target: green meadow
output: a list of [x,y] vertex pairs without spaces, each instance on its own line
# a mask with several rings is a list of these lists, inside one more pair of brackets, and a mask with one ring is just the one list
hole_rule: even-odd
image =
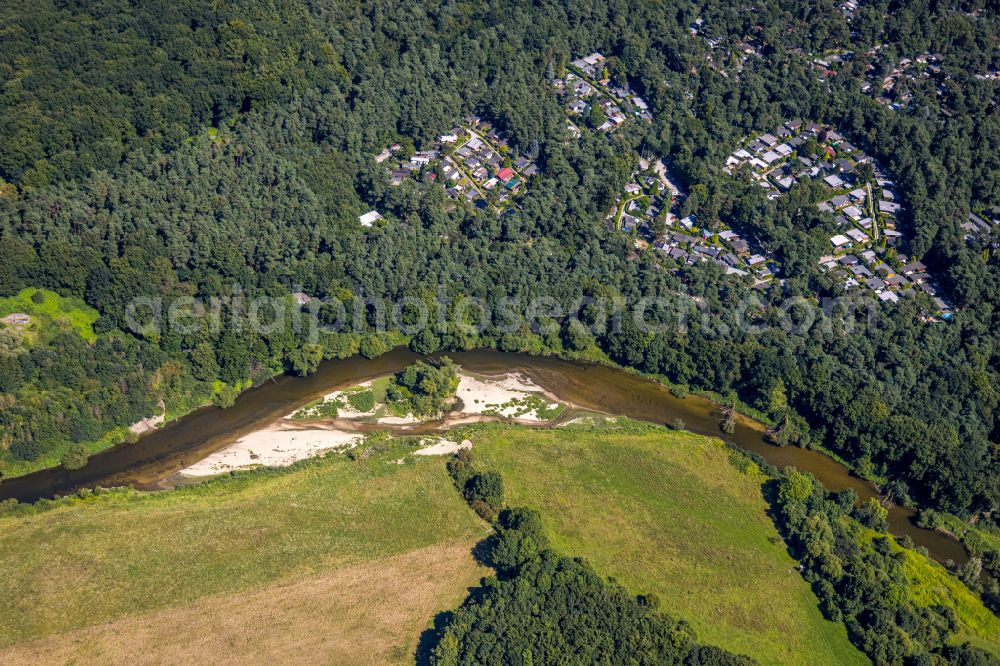
[[769,517],[761,491],[762,476],[755,466],[727,450],[718,440],[630,423],[619,431],[572,427],[543,431],[506,427],[484,427],[465,435],[473,441],[475,460],[503,475],[510,505],[533,507],[541,512],[556,551],[585,558],[603,575],[615,578],[634,594],[657,593],[665,610],[690,621],[701,640],[775,664],[844,664],[868,662],[849,642],[843,625],[823,619],[809,585],[802,579]]

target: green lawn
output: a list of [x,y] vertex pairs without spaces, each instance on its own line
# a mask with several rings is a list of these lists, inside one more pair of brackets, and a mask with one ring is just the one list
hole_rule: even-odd
[[504,476],[510,504],[534,507],[542,512],[555,549],[564,554],[585,557],[602,575],[614,577],[635,594],[656,592],[666,610],[690,621],[702,641],[756,657],[763,663],[834,664],[866,663],[867,659],[849,643],[844,626],[823,619],[811,590],[801,577],[767,514],[761,491],[761,476],[756,467],[738,469],[720,442],[695,435],[630,424],[620,431],[567,428],[542,432],[510,427],[482,427],[466,434],[473,442],[475,459]]
[[[378,566],[383,560],[430,547],[448,548],[460,554],[462,576],[452,572],[432,585],[447,600],[424,617],[404,618],[419,629],[399,656],[409,658],[418,635],[438,611],[458,605],[481,573],[471,559],[471,547],[489,531],[453,488],[442,458],[412,457],[399,447],[364,461],[351,461],[340,455],[307,462],[292,470],[228,477],[173,491],[150,494],[108,494],[35,514],[0,517],[0,648],[7,645],[163,609],[183,607],[285,581],[305,580],[367,563]],[[354,621],[330,616],[326,623],[338,631]],[[210,632],[214,618],[204,617],[202,623]]]
[[[24,313],[30,315],[33,321],[28,326],[29,340],[33,341],[38,338],[44,339],[50,335],[54,327],[71,328],[79,333],[87,342],[95,342],[96,336],[92,326],[99,316],[98,312],[79,299],[73,298],[65,298],[54,292],[45,289],[25,288],[16,295],[0,299],[0,317],[15,313]],[[42,294],[42,303],[35,303],[31,297],[36,293]]]

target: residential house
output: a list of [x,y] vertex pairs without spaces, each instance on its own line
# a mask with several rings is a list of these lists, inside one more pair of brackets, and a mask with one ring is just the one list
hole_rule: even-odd
[[850,246],[850,239],[842,234],[838,234],[830,238],[830,241],[834,248],[839,249]]
[[362,226],[367,227],[372,227],[376,221],[384,219],[382,215],[376,211],[372,210],[359,216],[359,221]]

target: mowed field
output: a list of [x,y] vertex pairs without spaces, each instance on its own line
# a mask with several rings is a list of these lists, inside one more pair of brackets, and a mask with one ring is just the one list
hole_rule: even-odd
[[614,577],[632,593],[657,593],[664,610],[690,621],[701,641],[749,655],[770,664],[838,664],[869,663],[848,641],[844,626],[823,619],[815,597],[801,577],[767,514],[761,491],[761,476],[755,466],[742,471],[730,461],[730,454],[719,441],[695,435],[636,425],[622,431],[593,431],[573,428],[534,432],[518,428],[485,428],[469,434],[476,460],[503,474],[509,505],[533,507],[541,512],[555,548],[564,554],[584,557],[604,576]]
[[421,634],[438,612],[457,607],[487,570],[474,563],[470,550],[489,531],[453,488],[441,458],[416,458],[399,450],[358,462],[339,456],[313,461],[293,470],[213,481],[203,486],[145,495],[107,495],[34,515],[0,517],[0,663],[300,663],[411,663]]

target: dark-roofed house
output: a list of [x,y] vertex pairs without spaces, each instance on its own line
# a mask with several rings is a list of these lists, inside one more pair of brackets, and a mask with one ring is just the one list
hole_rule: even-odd
[[668,253],[668,255],[677,260],[682,261],[688,258],[688,253],[680,248],[671,248]]
[[922,273],[926,271],[926,267],[921,261],[915,261],[905,266],[900,270],[903,274],[908,276],[917,273]]
[[876,277],[872,277],[865,281],[866,286],[870,289],[876,290],[885,288],[885,284],[880,278]]
[[834,162],[835,168],[839,171],[843,173],[850,173],[854,171],[854,166],[852,162],[848,160],[844,159],[839,159]]

